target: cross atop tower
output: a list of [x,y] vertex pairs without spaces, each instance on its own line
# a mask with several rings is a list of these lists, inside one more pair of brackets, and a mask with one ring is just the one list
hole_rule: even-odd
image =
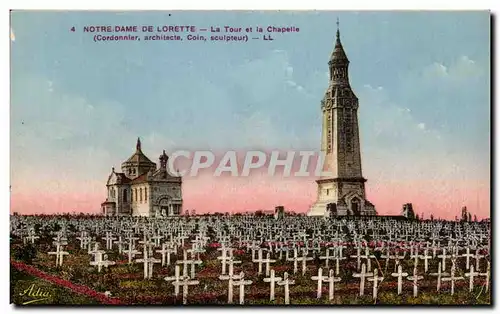
[[337,20],[336,22],[337,26],[336,37],[338,43],[340,41],[340,37],[339,24],[339,19],[337,16]]

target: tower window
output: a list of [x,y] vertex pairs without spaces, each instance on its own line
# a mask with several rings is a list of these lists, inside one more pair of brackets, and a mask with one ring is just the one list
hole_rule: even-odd
[[142,204],[143,196],[143,191],[141,187],[139,192],[140,196],[140,201]]
[[128,199],[127,190],[125,190],[127,189],[123,190],[123,200],[124,202],[128,202]]
[[145,202],[147,202],[147,188],[145,188]]

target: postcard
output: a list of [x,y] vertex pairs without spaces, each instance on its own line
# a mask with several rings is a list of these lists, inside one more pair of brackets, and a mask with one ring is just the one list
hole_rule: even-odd
[[18,306],[55,305],[266,306],[491,305],[491,111],[490,68],[491,12],[485,11],[35,11],[12,10],[10,28],[11,117],[10,302]]

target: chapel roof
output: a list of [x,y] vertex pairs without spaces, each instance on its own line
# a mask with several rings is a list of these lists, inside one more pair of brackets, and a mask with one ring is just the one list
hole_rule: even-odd
[[124,173],[116,172],[115,173],[115,169],[113,166],[112,171],[108,178],[107,183],[109,185],[114,174],[115,178],[116,176],[116,181],[112,184],[126,184],[130,182],[130,180]]
[[132,184],[147,182],[148,180],[148,174],[147,172],[143,174],[130,181],[129,183]]
[[131,180],[123,173],[115,173],[118,179],[121,180],[122,183],[127,183]]
[[145,156],[141,149],[141,142],[139,137],[137,140],[136,149],[136,151],[131,157],[126,160],[123,164],[129,163],[136,164],[152,164],[156,165],[155,163],[150,160],[147,156]]

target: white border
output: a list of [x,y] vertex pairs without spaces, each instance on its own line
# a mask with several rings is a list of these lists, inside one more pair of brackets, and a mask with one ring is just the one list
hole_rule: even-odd
[[[204,0],[192,1],[164,1],[157,3],[145,0],[137,1],[126,0],[112,1],[105,3],[101,0],[65,1],[49,0],[39,1],[3,1],[0,5],[2,9],[0,17],[2,36],[0,52],[3,72],[0,89],[3,102],[0,108],[0,121],[1,157],[0,178],[1,182],[0,197],[4,214],[1,218],[1,223],[4,227],[5,233],[9,230],[10,195],[8,190],[10,179],[9,148],[10,135],[9,92],[9,48],[10,44],[9,9],[20,9],[95,10],[180,10],[199,9],[210,10],[306,10],[316,9],[327,10],[470,10],[484,10],[491,9],[493,13],[498,12],[499,0],[452,1],[444,0],[396,1],[386,0],[355,0],[330,2],[317,0],[276,2],[272,4],[269,0],[209,1]],[[14,307],[8,304],[10,287],[9,272],[3,271],[1,281],[5,285],[2,291],[5,295],[2,299],[2,309],[12,312]],[[303,312],[330,311],[341,313],[349,309],[339,308],[294,308]],[[147,309],[159,313],[174,311],[190,312],[194,309],[170,308]],[[0,251],[6,252],[10,249],[6,234],[1,239]],[[456,308],[424,308],[423,310],[431,312],[454,311]],[[106,307],[100,308],[88,308],[88,310],[97,313],[106,312]],[[3,257],[4,269],[9,269],[7,257]],[[374,308],[385,311],[401,310],[397,308]],[[291,310],[287,308],[278,308],[271,311],[283,312]],[[356,308],[355,311],[370,311],[371,308]],[[499,117],[499,110],[496,110],[495,119],[498,125]],[[498,214],[495,214],[494,226],[498,225]],[[66,312],[72,312],[78,309],[62,308]],[[495,241],[495,252],[499,252],[498,245],[499,241]],[[498,128],[495,128],[495,138],[499,138]],[[495,39],[495,51],[498,52],[498,41]],[[218,311],[220,308],[210,308],[205,311]],[[498,91],[498,81],[494,81],[496,90]],[[494,300],[499,300],[495,292]],[[228,311],[236,312],[236,309],[229,309]],[[410,306],[403,310],[411,310]],[[42,309],[51,311],[52,308]],[[498,175],[498,168],[494,175]],[[496,283],[496,276],[492,281]],[[246,308],[246,310],[253,310],[253,308]],[[137,308],[138,312],[144,309]],[[498,288],[493,290],[498,293]],[[495,197],[497,191],[495,187]]]

